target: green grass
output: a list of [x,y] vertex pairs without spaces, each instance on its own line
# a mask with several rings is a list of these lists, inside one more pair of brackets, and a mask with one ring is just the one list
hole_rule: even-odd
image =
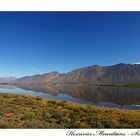
[[70,102],[63,101],[59,100],[47,99],[43,99],[39,97],[35,96],[27,95],[5,94],[1,93],[0,96],[0,128],[140,128],[140,111],[115,109],[106,108],[102,107],[97,107],[86,105],[82,105]]

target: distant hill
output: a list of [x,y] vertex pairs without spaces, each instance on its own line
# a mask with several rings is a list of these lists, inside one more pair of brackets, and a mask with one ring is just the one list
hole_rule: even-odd
[[10,82],[17,79],[16,77],[1,77],[0,79],[0,83],[5,83]]
[[21,83],[26,84],[42,84],[47,83],[57,78],[60,74],[58,72],[54,71],[55,72],[52,72],[40,75],[38,74],[36,75],[23,77],[12,81],[12,83],[16,83],[23,84]]
[[14,83],[30,84],[34,83],[32,84],[58,83],[87,83],[91,84],[112,83],[127,83],[140,82],[140,64],[124,64],[123,63],[119,64],[110,66],[101,66],[97,65],[89,66],[74,70],[70,72],[63,74],[58,73],[60,72],[53,72],[41,75],[37,75],[29,76],[18,79],[11,81]]

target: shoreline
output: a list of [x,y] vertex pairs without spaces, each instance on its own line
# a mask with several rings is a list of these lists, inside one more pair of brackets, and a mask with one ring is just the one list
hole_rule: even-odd
[[108,102],[105,102],[109,105],[101,105],[99,101],[99,103],[96,103],[85,101],[85,104],[83,101],[83,103],[70,100],[60,99],[55,98],[41,97],[42,96],[32,94],[24,93],[20,94],[22,93],[7,92],[0,92],[0,94],[12,94],[19,95],[34,96],[39,97],[43,99],[50,100],[55,100],[69,102],[75,104],[84,105],[96,107],[100,107],[113,109],[128,110],[140,110],[140,105],[134,105],[136,104],[128,105],[124,105],[114,104],[114,107],[112,104],[114,103],[112,103],[110,101],[110,106]]

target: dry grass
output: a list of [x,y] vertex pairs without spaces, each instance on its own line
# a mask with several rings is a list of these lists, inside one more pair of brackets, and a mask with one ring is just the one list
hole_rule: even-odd
[[35,96],[27,95],[5,94],[0,94],[0,128],[140,128],[140,111],[130,110],[113,109],[109,108],[97,107],[86,105],[82,105],[70,102],[63,101],[59,100],[49,99],[43,99],[39,97]]

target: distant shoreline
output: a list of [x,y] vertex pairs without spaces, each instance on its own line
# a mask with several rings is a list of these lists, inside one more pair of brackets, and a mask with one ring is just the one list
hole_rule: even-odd
[[23,84],[19,83],[0,83],[2,85],[45,85],[56,86],[54,85],[61,86],[101,86],[116,87],[130,87],[134,88],[132,87],[136,88],[140,88],[140,83],[120,83],[106,84],[108,83],[95,84],[81,83],[39,83],[41,84],[37,83],[36,84],[34,83],[21,83]]

